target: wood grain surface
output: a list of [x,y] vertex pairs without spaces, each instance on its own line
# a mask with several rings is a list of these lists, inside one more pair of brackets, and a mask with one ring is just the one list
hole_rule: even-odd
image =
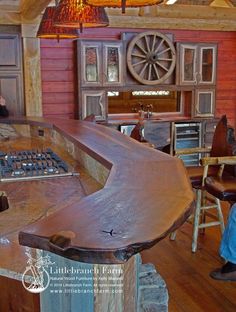
[[76,203],[82,198],[102,188],[102,185],[89,176],[87,171],[64,150],[52,142],[43,140],[39,138],[34,138],[19,137],[6,141],[1,141],[1,145],[0,150],[2,151],[44,148],[50,147],[73,168],[80,173],[80,177],[72,176],[59,178],[43,179],[31,181],[0,182],[0,191],[4,191],[8,198],[10,208],[0,213],[0,271],[1,275],[9,276],[18,279],[17,273],[24,273],[27,258],[24,247],[19,245],[18,240],[18,232],[27,225],[35,222],[48,216],[58,210],[62,209],[75,202]]
[[[76,202],[65,204],[65,208],[60,210],[20,231],[19,236],[19,242],[23,245],[50,251],[77,261],[92,263],[122,263],[128,260],[134,254],[154,245],[172,231],[180,226],[191,213],[194,199],[191,187],[181,160],[177,159],[148,147],[143,146],[139,143],[114,130],[88,122],[58,119],[54,120],[43,121],[41,125],[48,124],[49,129],[53,123],[54,130],[59,132],[85,152],[110,170],[110,174],[103,189],[92,194]],[[40,124],[40,119],[33,119],[33,125]],[[73,233],[72,237],[65,237],[67,232]]]

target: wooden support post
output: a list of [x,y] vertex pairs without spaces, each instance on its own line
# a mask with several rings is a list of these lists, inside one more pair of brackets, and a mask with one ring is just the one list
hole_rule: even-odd
[[32,1],[25,0],[21,0],[20,3],[20,7],[22,18],[25,20],[33,20],[38,17],[51,1],[52,0],[30,0]]
[[25,106],[26,116],[42,116],[42,101],[41,76],[40,53],[40,41],[35,36],[35,27],[31,25],[22,25],[23,47],[24,71],[25,98]]

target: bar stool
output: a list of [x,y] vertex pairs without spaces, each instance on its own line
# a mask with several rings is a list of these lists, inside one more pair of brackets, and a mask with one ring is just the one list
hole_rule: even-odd
[[[192,183],[192,186],[195,191],[196,195],[196,207],[194,213],[189,219],[193,219],[192,251],[192,252],[196,252],[197,248],[198,236],[200,229],[204,232],[206,228],[214,226],[220,226],[221,234],[223,234],[225,228],[224,224],[224,220],[222,212],[220,200],[212,194],[208,192],[205,185],[205,181],[207,177],[209,169],[209,162],[213,162],[211,156],[206,158],[202,158],[201,163],[202,161],[203,167],[203,175],[201,179]],[[176,231],[170,234],[170,239],[175,241],[176,235]],[[218,171],[218,174],[221,174],[221,170],[215,166],[215,171]],[[211,210],[216,209],[217,214],[213,214]]]
[[[199,231],[200,230],[204,232],[206,227],[216,226],[220,226],[221,232],[222,234],[224,230],[224,221],[220,203],[220,200],[216,197],[210,196],[205,187],[205,179],[209,176],[219,177],[224,172],[215,159],[218,157],[222,157],[227,156],[231,157],[232,153],[232,145],[229,141],[229,131],[232,128],[227,125],[227,119],[225,115],[221,117],[221,118],[216,127],[213,139],[211,150],[204,148],[193,148],[181,150],[177,150],[176,156],[185,154],[198,153],[203,154],[209,153],[211,157],[203,157],[201,160],[201,166],[186,167],[187,173],[190,179],[192,186],[196,193],[196,207],[194,215],[192,216],[194,220],[193,225],[192,252],[196,252],[197,248],[197,242]],[[176,231],[170,234],[170,240],[175,240],[176,235]],[[211,214],[212,209],[216,209],[217,214]],[[210,222],[205,222],[210,220],[208,218],[212,218]]]
[[[224,157],[206,157],[201,159],[201,162],[204,167],[204,171],[202,188],[197,190],[197,202],[195,214],[194,219],[194,226],[192,247],[192,251],[195,252],[197,247],[197,238],[199,229],[204,228],[211,226],[220,225],[222,235],[224,230],[224,222],[223,215],[221,209],[220,200],[232,202],[236,201],[236,177],[232,175],[232,169],[230,174],[228,171],[224,172],[225,165],[229,165],[233,166],[236,165],[236,156],[226,156]],[[214,222],[205,222],[199,223],[199,217],[201,210],[211,209],[209,208],[217,208],[218,220]],[[212,195],[216,205],[201,205],[201,197],[203,192],[207,192],[207,194]],[[211,176],[207,177],[208,167],[210,166],[214,166],[218,167],[218,174],[215,176]]]
[[[220,226],[221,234],[223,234],[225,228],[224,224],[224,220],[222,212],[220,200],[212,194],[208,192],[205,186],[205,180],[207,179],[209,167],[212,163],[212,157],[201,158],[201,162],[204,168],[201,185],[194,183],[192,185],[196,192],[196,208],[194,214],[193,229],[192,248],[192,252],[196,252],[197,248],[197,245],[199,230],[203,229],[214,226]],[[208,210],[213,210],[211,209],[216,209],[217,214],[214,214]],[[222,171],[220,167],[217,176],[222,175]],[[210,221],[207,219],[210,218]]]

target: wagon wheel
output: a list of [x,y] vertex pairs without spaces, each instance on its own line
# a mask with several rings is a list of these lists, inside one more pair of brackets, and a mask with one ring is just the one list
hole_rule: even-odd
[[150,31],[148,32],[142,33],[134,37],[131,41],[128,47],[127,56],[127,62],[129,70],[132,75],[135,79],[143,84],[150,85],[154,85],[159,84],[166,80],[172,73],[175,67],[176,60],[176,56],[175,49],[172,43],[169,38],[158,32]]

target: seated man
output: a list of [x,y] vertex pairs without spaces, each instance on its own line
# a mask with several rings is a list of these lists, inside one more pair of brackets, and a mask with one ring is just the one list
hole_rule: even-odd
[[228,218],[228,222],[223,235],[220,248],[220,255],[227,261],[225,265],[222,266],[222,268],[217,269],[211,272],[210,275],[213,279],[221,280],[226,281],[236,281],[236,202],[231,208],[231,210]]
[[6,107],[6,102],[4,98],[0,95],[0,117],[8,117],[9,115],[9,113]]

